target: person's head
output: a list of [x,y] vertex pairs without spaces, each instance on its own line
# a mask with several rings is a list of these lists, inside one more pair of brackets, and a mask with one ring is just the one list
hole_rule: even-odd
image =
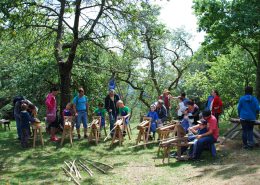
[[105,105],[101,102],[98,103],[98,108],[102,109],[104,106]]
[[34,105],[30,103],[28,105],[28,110],[32,111],[36,109],[35,105]]
[[202,113],[202,115],[203,119],[207,120],[211,115],[211,111],[209,110],[204,110]]
[[52,87],[50,91],[54,96],[58,95],[59,91],[58,87],[54,86],[56,87]]
[[115,94],[115,90],[114,89],[110,89],[109,92],[109,96],[114,96]]
[[202,129],[206,128],[207,126],[207,121],[204,119],[200,119],[202,120],[197,121],[199,125],[199,128]]
[[156,109],[156,105],[152,104],[150,107],[150,109],[153,113]]
[[67,103],[66,108],[68,110],[70,110],[72,108],[72,104],[71,103]]
[[183,101],[183,97],[179,96],[178,95],[178,99],[181,103]]
[[159,99],[157,105],[158,108],[161,108],[162,107],[164,103],[163,100]]
[[84,89],[82,87],[78,89],[79,96],[83,96],[84,94]]
[[191,109],[189,110],[193,109],[194,106],[194,102],[192,101],[188,101],[187,103],[188,109]]
[[250,95],[254,94],[253,93],[253,87],[249,86],[245,87],[245,94]]
[[212,96],[213,96],[216,97],[214,96],[219,96],[219,94],[217,90],[212,90]]
[[183,93],[182,91],[181,96],[183,99],[186,97],[186,93],[184,92]]
[[120,101],[117,101],[117,107],[122,108],[124,107],[124,104],[122,100],[118,100]]
[[164,95],[169,95],[170,93],[171,92],[167,89],[164,89],[163,94]]
[[27,111],[28,107],[28,105],[24,103],[21,105],[21,110],[23,111]]

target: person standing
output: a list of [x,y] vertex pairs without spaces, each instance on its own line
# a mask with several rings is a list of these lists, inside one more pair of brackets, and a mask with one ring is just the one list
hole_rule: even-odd
[[243,144],[245,149],[252,149],[254,145],[253,134],[254,123],[258,114],[260,109],[259,104],[259,103],[256,97],[252,96],[253,92],[253,87],[249,86],[248,86],[246,87],[245,88],[245,95],[240,98],[238,105],[238,113],[242,127],[242,138]]
[[212,93],[213,98],[214,96],[212,103],[212,115],[214,115],[215,116],[217,120],[218,126],[219,128],[219,117],[222,112],[222,110],[223,104],[221,98],[220,99],[219,94],[217,90],[213,90]]
[[80,131],[80,126],[81,122],[83,123],[84,131],[84,138],[87,138],[87,125],[88,119],[87,115],[89,107],[88,106],[88,99],[84,94],[84,90],[83,88],[79,88],[78,91],[78,95],[74,97],[73,102],[73,108],[75,113],[76,119],[76,128],[78,136],[78,140],[79,139],[81,138]]
[[57,87],[53,87],[50,92],[47,96],[45,101],[46,109],[46,120],[48,124],[48,128],[50,128],[51,140],[52,141],[56,141],[60,140],[55,135],[59,126],[57,119],[57,107],[56,96],[58,95],[59,91]]
[[[105,108],[108,113],[109,117],[110,129],[110,131],[113,129],[115,121],[117,117],[118,113],[119,109],[118,111],[117,103],[120,99],[119,95],[116,94],[114,89],[110,89],[108,94],[105,99]],[[111,134],[112,136],[112,133]]]
[[165,106],[167,110],[168,116],[170,116],[170,108],[171,110],[170,99],[172,98],[170,94],[170,91],[168,89],[164,89],[163,94],[159,96],[159,99],[163,100],[164,104],[164,106]]
[[156,111],[158,115],[158,119],[159,117],[157,124],[158,122],[158,127],[164,126],[163,125],[163,124],[167,119],[167,110],[165,106],[162,104],[164,104],[163,100],[159,99],[156,105]]

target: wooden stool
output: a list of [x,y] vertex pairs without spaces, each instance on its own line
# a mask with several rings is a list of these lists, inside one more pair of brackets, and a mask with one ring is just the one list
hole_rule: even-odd
[[9,132],[10,130],[10,120],[2,119],[0,120],[1,128],[3,123],[5,131],[7,130],[6,127],[8,127],[9,128]]
[[42,134],[42,130],[41,123],[36,122],[38,123],[33,123],[32,127],[33,129],[33,135],[34,133],[33,137],[34,135],[33,140],[33,148],[35,148],[36,138],[37,140],[37,133],[40,137],[40,138],[42,146],[44,146],[44,142]]
[[101,119],[101,117],[99,116],[95,116],[94,118],[93,116],[93,121],[91,122],[90,129],[90,133],[88,139],[89,143],[90,142],[94,140],[97,145],[99,140],[100,135]]
[[67,134],[68,135],[69,135],[71,147],[73,145],[73,141],[72,130],[72,116],[64,116],[64,126],[63,130],[62,137],[60,145],[62,146],[65,138]]
[[[151,123],[152,118],[148,117],[143,117],[143,121],[137,126],[137,128],[139,131],[138,136],[136,140],[136,145],[142,141],[145,143],[147,143],[149,138]],[[143,146],[146,147],[146,145]]]

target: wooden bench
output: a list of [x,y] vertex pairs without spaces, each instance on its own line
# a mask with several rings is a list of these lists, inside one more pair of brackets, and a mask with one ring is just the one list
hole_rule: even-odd
[[169,164],[170,155],[169,157],[170,150],[174,147],[178,148],[177,149],[177,154],[176,159],[179,160],[186,160],[189,158],[181,155],[181,148],[185,146],[186,147],[187,147],[193,144],[193,142],[188,142],[188,137],[184,136],[186,135],[185,131],[181,125],[179,124],[181,123],[176,123],[176,124],[173,131],[174,137],[168,139],[160,142],[159,144],[158,153],[157,155],[159,155],[160,149],[163,148],[163,162],[162,160],[163,164],[166,157],[168,158],[168,162]]
[[7,126],[10,132],[10,120],[2,119],[0,121],[1,129],[3,124],[4,126],[5,132],[7,129],[6,128]]

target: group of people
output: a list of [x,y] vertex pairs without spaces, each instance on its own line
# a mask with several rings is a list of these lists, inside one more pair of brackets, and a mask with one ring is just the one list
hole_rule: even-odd
[[[186,98],[186,93],[181,93],[180,96],[175,97],[170,95],[170,91],[165,89],[157,101],[150,106],[150,109],[146,116],[151,117],[152,119],[150,131],[151,131],[150,138],[155,140],[156,129],[164,124],[168,120],[171,109],[171,100],[178,100],[179,102],[176,111],[179,120],[184,129],[189,135],[189,140],[194,141],[194,145],[191,148],[189,154],[194,159],[199,158],[203,150],[204,149],[213,145],[218,140],[219,134],[219,117],[222,111],[223,104],[221,99],[220,99],[218,91],[213,90],[211,96],[209,96],[205,109],[201,113],[199,108],[193,100]],[[253,128],[259,109],[260,111],[258,100],[252,95],[253,91],[253,87],[245,87],[245,96],[240,98],[238,106],[238,113],[241,121],[243,132],[243,140],[244,148],[250,149],[254,146],[253,135]],[[108,94],[105,98],[104,103],[99,101],[98,106],[94,111],[93,114],[101,117],[101,128],[105,126],[105,117],[108,113],[110,128],[110,134],[113,135],[114,124],[118,116],[122,116],[126,125],[129,123],[130,113],[130,108],[125,106],[119,95],[115,93],[115,89],[110,89]],[[30,124],[36,121],[37,107],[30,102],[22,97],[14,103],[14,115],[16,122],[18,138],[20,139],[23,147],[28,147],[28,139],[31,135]],[[74,97],[72,103],[68,103],[62,114],[64,116],[75,116],[75,126],[77,131],[78,139],[82,138],[81,137],[80,127],[83,123],[84,133],[84,138],[88,138],[87,129],[89,107],[87,95],[85,96],[83,88],[78,88],[78,95]],[[46,107],[46,121],[48,124],[47,128],[49,131],[51,141],[58,141],[56,134],[57,131],[60,126],[57,120],[57,106],[56,97],[59,92],[58,88],[52,88],[45,101]],[[185,147],[182,151],[186,151]]]
[[[94,110],[93,115],[101,117],[101,130],[105,125],[105,116],[108,112],[109,117],[110,129],[111,133],[109,134],[113,135],[114,124],[118,116],[122,116],[126,125],[129,123],[130,113],[130,108],[124,105],[124,102],[120,99],[119,95],[116,94],[114,89],[110,89],[108,94],[105,99],[105,103],[101,102],[98,103],[98,107]],[[82,138],[80,130],[81,122],[83,125],[84,131],[84,138],[88,137],[87,132],[88,134],[88,121],[89,105],[87,96],[85,96],[83,88],[78,88],[78,95],[74,97],[72,103],[68,103],[66,107],[63,111],[63,116],[75,116],[75,125],[77,133],[78,139]],[[47,111],[46,120],[49,124],[51,136],[51,141],[59,141],[55,134],[59,125],[57,121],[57,109],[56,98],[55,98],[58,93],[58,89],[53,88],[46,98],[45,102]]]

